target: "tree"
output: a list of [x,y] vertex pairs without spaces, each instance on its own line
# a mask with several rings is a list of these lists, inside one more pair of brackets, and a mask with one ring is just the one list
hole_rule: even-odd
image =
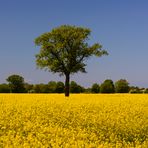
[[0,93],[9,93],[10,91],[9,85],[7,84],[0,84]]
[[80,93],[84,93],[85,91],[85,87],[84,87],[80,85],[78,85],[80,92]]
[[16,75],[15,74],[10,76],[5,80],[7,80],[9,84],[10,90],[12,93],[24,93],[25,91],[24,83],[25,85],[24,80],[24,78],[22,76]]
[[54,81],[50,81],[48,84],[49,93],[55,93],[56,91],[57,83]]
[[30,93],[34,92],[33,87],[34,89],[34,85],[32,84],[25,83],[24,85],[26,93]]
[[106,80],[101,84],[100,88],[100,92],[103,93],[114,93],[115,91],[114,84],[112,80],[108,79]]
[[121,79],[116,82],[115,83],[115,91],[118,93],[128,93],[129,91],[129,85],[128,81],[124,79]]
[[100,92],[100,88],[99,84],[95,83],[94,83],[91,88],[91,92],[94,93],[99,93]]
[[81,93],[81,88],[82,90],[81,86],[78,85],[75,81],[71,81],[70,86],[70,92],[73,93]]
[[41,93],[41,89],[40,84],[35,84],[33,87],[33,92],[36,93]]
[[91,88],[87,87],[89,88],[85,88],[85,93],[89,93],[87,94],[91,93]]
[[55,28],[49,32],[43,34],[37,38],[35,40],[35,44],[41,47],[40,51],[36,56],[36,63],[39,68],[43,69],[48,70],[54,73],[59,73],[60,76],[65,75],[65,96],[69,96],[69,89],[70,75],[79,72],[86,72],[85,69],[86,63],[85,63],[88,58],[94,55],[98,57],[100,57],[108,54],[106,50],[102,50],[102,46],[98,43],[96,43],[90,46],[87,41],[89,40],[90,33],[91,33],[90,29],[86,28],[67,25],[62,25],[62,26]]
[[49,89],[47,84],[41,84],[43,83],[34,85],[33,89],[35,93],[49,93]]
[[56,87],[55,92],[58,93],[63,93],[64,91],[64,83],[59,81],[59,82],[56,83]]

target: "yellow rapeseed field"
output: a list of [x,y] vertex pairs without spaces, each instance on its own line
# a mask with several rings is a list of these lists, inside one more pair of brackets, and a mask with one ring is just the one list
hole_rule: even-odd
[[0,94],[0,148],[43,148],[51,147],[58,148],[120,148],[127,147],[148,148],[148,95],[122,94],[109,94],[111,95],[103,94],[97,94],[95,95],[91,94],[87,94],[71,95],[69,98],[65,98],[63,94]]

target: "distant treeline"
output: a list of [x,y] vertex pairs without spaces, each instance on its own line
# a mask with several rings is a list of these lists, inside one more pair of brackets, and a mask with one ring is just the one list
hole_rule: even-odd
[[[29,84],[24,82],[24,78],[22,76],[16,75],[11,75],[6,79],[8,83],[9,84],[0,84],[0,93],[64,93],[64,91],[65,87],[63,82],[59,81],[60,82],[51,81],[47,84],[42,84],[44,83],[38,84]],[[123,79],[121,79],[115,82],[115,83],[110,79],[106,79],[102,84],[94,83],[90,88],[86,88],[78,84],[74,81],[71,81],[70,84],[70,93],[148,93],[148,88],[141,88],[133,86],[129,86],[129,84],[127,80]]]

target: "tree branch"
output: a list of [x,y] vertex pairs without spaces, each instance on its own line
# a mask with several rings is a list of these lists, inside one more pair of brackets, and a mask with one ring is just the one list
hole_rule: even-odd
[[67,70],[63,62],[64,61],[61,61],[58,55],[56,55],[58,54],[52,51],[54,50],[51,50],[51,54],[59,61],[62,66],[63,70],[64,68],[63,72],[66,73],[67,73]]

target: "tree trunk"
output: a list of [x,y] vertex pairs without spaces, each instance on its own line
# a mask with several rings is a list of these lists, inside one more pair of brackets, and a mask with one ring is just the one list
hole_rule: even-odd
[[69,97],[69,88],[70,90],[69,84],[70,78],[70,74],[66,74],[65,77],[66,75],[65,86],[65,97]]

